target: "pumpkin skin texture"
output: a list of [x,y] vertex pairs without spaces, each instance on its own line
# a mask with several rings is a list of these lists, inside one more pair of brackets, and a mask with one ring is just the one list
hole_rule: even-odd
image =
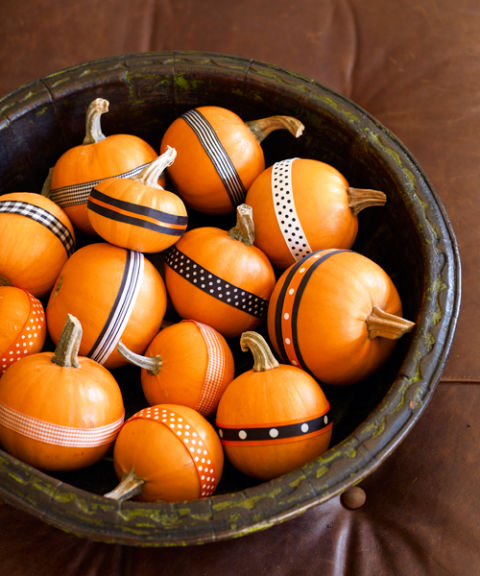
[[137,353],[142,353],[160,328],[166,309],[166,291],[162,277],[152,264],[139,252],[131,251],[105,243],[93,243],[80,248],[65,264],[61,271],[48,301],[46,309],[47,329],[53,341],[57,342],[67,315],[71,313],[79,319],[83,327],[83,337],[80,347],[80,354],[94,359],[108,368],[115,368],[126,364],[124,358],[117,352],[116,347],[120,338],[132,350]]
[[20,288],[9,286],[0,286],[0,376],[14,362],[27,355],[37,353],[42,350],[46,336],[46,325],[44,308],[41,302],[30,293]]
[[156,335],[146,350],[144,357],[132,356],[128,350],[125,354],[126,359],[141,367],[141,381],[144,394],[149,404],[173,403],[189,406],[204,416],[209,416],[215,411],[223,391],[234,377],[234,362],[233,355],[224,337],[210,326],[191,320],[182,320],[163,329]]
[[[89,358],[79,357],[75,347],[65,352],[78,336],[74,336],[64,348],[62,339],[55,352],[42,352],[24,357],[10,366],[0,379],[0,442],[6,451],[25,462],[45,470],[75,470],[94,464],[109,450],[123,422],[124,408],[122,396],[116,381],[109,371]],[[58,364],[60,347],[65,353]]]
[[[100,124],[100,118],[102,114],[108,111],[109,104],[107,100],[99,98],[91,103],[87,111],[86,130],[86,135],[83,143],[67,150],[59,157],[52,170],[49,196],[63,208],[71,220],[75,228],[87,234],[94,234],[94,230],[89,221],[87,209],[87,201],[90,191],[95,183],[106,178],[116,177],[129,172],[154,160],[158,156],[152,146],[137,136],[129,134],[116,134],[105,136],[102,132]],[[92,183],[74,197],[65,187],[82,185]]]
[[90,222],[97,234],[110,243],[121,247],[146,253],[161,252],[176,242],[185,232],[188,221],[186,208],[180,197],[158,185],[158,180],[166,165],[174,160],[176,153],[173,149],[169,149],[150,164],[135,177],[129,178],[114,178],[100,181],[91,192],[87,204],[88,214]]
[[[215,490],[222,476],[224,460],[222,446],[214,428],[204,417],[190,407],[173,404],[161,404],[141,410],[126,421],[116,440],[114,448],[114,465],[116,474],[121,481],[118,487],[104,496],[121,500],[135,496],[139,501],[155,501],[159,500],[176,501],[190,500],[210,496]],[[124,490],[122,484],[122,478],[129,491],[129,478],[136,484],[132,492]]]
[[[370,259],[354,251],[333,249],[313,252],[285,270],[277,282],[269,304],[267,320],[269,336],[275,350],[282,359],[307,370],[323,383],[334,385],[345,385],[354,383],[367,377],[377,370],[391,354],[398,338],[413,327],[413,323],[401,318],[402,306],[399,294],[391,279],[383,269]],[[378,309],[392,316],[389,320],[393,325],[400,324],[399,330],[388,336],[375,336],[376,313]]]
[[0,196],[0,284],[11,284],[25,289],[37,297],[45,296],[51,289],[62,266],[75,248],[75,236],[73,227],[64,211],[49,199],[39,194],[26,192],[14,192]]
[[234,211],[236,206],[244,202],[246,191],[255,178],[266,167],[261,141],[273,130],[285,128],[297,137],[303,132],[303,125],[294,118],[278,116],[245,123],[234,111],[218,106],[200,106],[187,112],[175,120],[167,129],[162,138],[160,151],[164,152],[169,145],[178,151],[178,160],[168,168],[168,172],[178,192],[190,207],[200,212],[211,214],[226,214]]
[[318,249],[333,248],[350,248],[356,239],[358,228],[358,212],[368,206],[383,205],[385,201],[385,195],[379,191],[350,188],[347,181],[342,174],[331,165],[314,159],[294,158],[275,163],[260,174],[251,185],[246,196],[246,203],[252,206],[256,225],[255,244],[264,251],[276,267],[284,269],[307,254]]
[[226,455],[237,469],[252,477],[268,480],[298,468],[326,451],[330,443],[332,428],[329,413],[329,403],[318,383],[307,373],[299,368],[286,364],[278,364],[262,336],[252,332],[245,332],[240,339],[243,350],[246,344],[252,349],[255,360],[254,368],[237,376],[226,389],[219,403],[216,418],[216,423]]
[[[225,337],[238,337],[243,331],[257,327],[263,319],[268,299],[275,283],[274,269],[265,254],[255,246],[247,243],[244,237],[237,239],[232,236],[232,232],[214,227],[200,227],[188,231],[167,253],[165,264],[165,281],[171,301],[178,314],[184,319],[193,319],[211,326],[217,330]],[[245,204],[237,207],[237,212],[241,214]],[[251,214],[248,210],[245,214],[248,219]]]

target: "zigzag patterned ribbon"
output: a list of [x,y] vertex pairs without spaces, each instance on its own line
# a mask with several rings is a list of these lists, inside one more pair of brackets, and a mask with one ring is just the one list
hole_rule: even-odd
[[31,219],[39,223],[49,229],[62,243],[69,257],[75,249],[75,240],[69,229],[55,216],[43,208],[36,205],[24,201],[10,200],[2,200],[0,203],[0,213],[8,213],[20,215]]
[[104,445],[114,441],[121,426],[124,420],[124,415],[116,421],[102,426],[92,427],[74,427],[56,424],[30,416],[19,411],[0,404],[0,424],[9,429],[21,435],[37,441],[58,446],[81,448],[89,448]]
[[101,364],[105,362],[116,347],[128,322],[139,292],[143,278],[144,262],[144,257],[142,253],[130,250],[127,250],[126,262],[122,279],[116,298],[106,322],[96,341],[87,355]]
[[93,188],[100,182],[112,178],[127,178],[135,176],[143,170],[149,163],[146,163],[142,165],[123,173],[87,182],[62,187],[50,190],[49,198],[63,208],[75,205],[79,205],[87,203],[88,197]]
[[244,202],[246,191],[244,186],[231,160],[213,128],[203,115],[197,109],[192,109],[182,115],[182,117],[193,130],[198,138],[202,146],[209,157],[223,184],[226,190],[231,202],[234,207]]

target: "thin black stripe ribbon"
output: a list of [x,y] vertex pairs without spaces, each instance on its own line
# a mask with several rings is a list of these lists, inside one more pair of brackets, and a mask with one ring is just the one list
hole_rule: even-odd
[[218,434],[223,442],[257,442],[279,440],[290,438],[301,437],[316,432],[320,431],[328,426],[332,421],[330,417],[330,413],[326,412],[323,416],[293,424],[283,425],[275,425],[263,427],[237,427],[233,428],[222,427],[222,425],[217,423]]
[[105,362],[117,345],[127,324],[136,301],[138,293],[140,289],[143,276],[144,262],[144,257],[142,253],[130,250],[127,250],[125,266],[121,283],[113,305],[106,322],[96,341],[87,355],[102,365]]
[[246,191],[244,186],[231,160],[212,126],[198,110],[192,109],[182,115],[182,117],[193,130],[197,136],[202,146],[212,162],[213,165],[223,183],[231,202],[234,207],[244,202]]
[[69,229],[55,216],[46,210],[36,205],[24,201],[8,200],[0,201],[0,213],[10,213],[20,215],[31,219],[41,224],[50,230],[60,241],[63,245],[69,257],[75,249],[75,240]]

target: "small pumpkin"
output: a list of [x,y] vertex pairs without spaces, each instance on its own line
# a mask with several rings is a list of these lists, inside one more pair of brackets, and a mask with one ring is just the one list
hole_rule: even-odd
[[352,384],[370,376],[385,362],[392,352],[398,339],[414,327],[414,323],[402,317],[402,303],[395,285],[384,269],[366,256],[350,250],[327,249],[313,252],[285,270],[278,280],[270,300],[267,319],[269,336],[276,352],[282,359],[309,371],[322,382],[333,385],[343,385]]
[[76,251],[61,270],[46,307],[47,328],[52,340],[57,343],[68,313],[75,315],[80,321],[83,327],[83,337],[80,348],[80,354],[87,356],[109,368],[120,367],[128,362],[115,350],[120,339],[132,350],[137,353],[142,353],[159,330],[166,310],[166,289],[161,275],[149,260],[141,253],[114,246],[107,243],[93,243],[85,246]]
[[0,196],[0,285],[14,285],[25,289],[37,297],[45,296],[51,289],[62,266],[75,249],[75,235],[73,227],[65,212],[51,200],[39,194],[26,192],[12,192]]
[[188,223],[187,211],[181,198],[158,184],[159,178],[167,166],[173,162],[176,156],[176,151],[170,147],[166,152],[146,166],[138,175],[127,178],[114,178],[103,180],[94,187],[89,196],[87,206],[90,223],[98,235],[108,242],[121,247],[148,253],[161,252],[176,242],[185,231]]
[[86,132],[82,143],[67,150],[59,157],[49,175],[45,192],[55,202],[63,208],[71,220],[76,229],[89,234],[95,234],[87,214],[87,201],[92,188],[101,180],[112,177],[126,177],[134,175],[156,158],[157,154],[151,145],[136,135],[130,134],[113,134],[106,137],[101,128],[101,116],[109,110],[109,101],[102,98],[95,98],[88,107],[86,115]]
[[254,245],[254,227],[251,208],[244,204],[237,207],[237,224],[228,231],[215,227],[202,227],[191,229],[174,245],[167,251],[165,262],[165,281],[168,293],[175,309],[182,318],[193,319],[211,326],[227,337],[238,337],[243,331],[257,327],[265,316],[268,300],[275,284],[275,275],[272,265],[264,253]]
[[170,145],[178,151],[178,160],[167,169],[178,192],[189,206],[198,211],[210,214],[224,214],[235,211],[236,206],[244,202],[246,191],[256,176],[265,169],[265,160],[261,143],[273,130],[286,129],[297,138],[302,134],[304,127],[300,121],[290,116],[273,116],[245,122],[234,111],[218,106],[200,106],[186,112],[175,120],[167,129],[162,138],[160,150],[164,151]]
[[102,458],[111,447],[124,419],[124,406],[121,392],[115,379],[109,371],[89,358],[78,356],[78,348],[81,337],[81,326],[76,318],[69,315],[55,352],[42,352],[24,357],[10,366],[0,379],[0,442],[7,452],[27,463],[45,470],[76,470],[90,465]]
[[0,376],[12,364],[24,356],[40,352],[43,347],[46,336],[46,326],[44,309],[42,303],[28,291],[20,288],[9,286],[0,286]]
[[331,440],[332,424],[329,412],[329,403],[323,391],[314,378],[300,368],[287,364],[279,364],[264,338],[257,332],[245,332],[240,338],[241,349],[252,351],[254,361],[253,368],[237,376],[226,389],[218,405],[216,423],[226,455],[237,469],[250,476],[262,479],[270,479],[298,468],[326,451]]
[[381,191],[350,187],[344,176],[335,168],[329,164],[314,159],[298,158],[289,158],[275,163],[260,174],[251,185],[246,195],[246,203],[252,206],[256,225],[256,233],[255,244],[265,252],[275,266],[284,269],[307,254],[318,249],[333,248],[351,248],[357,236],[359,212],[367,207],[384,205],[387,196]]
[[191,500],[211,496],[215,491],[222,475],[224,460],[222,446],[214,428],[203,416],[190,407],[173,404],[161,404],[140,410],[127,420],[116,439],[113,454],[115,471],[120,481],[119,485],[104,496],[123,501],[132,497],[144,501],[155,501],[159,500],[174,501]]
[[214,412],[223,391],[234,376],[234,362],[233,355],[226,341],[218,331],[211,327],[193,320],[183,320],[163,328],[154,338],[142,356],[133,353],[127,349],[123,343],[119,341],[118,350],[129,362],[142,368],[141,373],[141,381],[144,394],[149,404],[154,405],[168,402],[189,406],[205,416],[209,416]]

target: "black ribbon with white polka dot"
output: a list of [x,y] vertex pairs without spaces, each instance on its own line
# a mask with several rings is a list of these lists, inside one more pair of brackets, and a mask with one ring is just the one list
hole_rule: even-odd
[[226,443],[259,442],[301,437],[323,430],[332,423],[329,411],[327,413],[319,417],[293,424],[262,427],[223,427],[217,422],[217,428],[220,439]]
[[215,298],[231,306],[256,317],[261,318],[265,316],[267,309],[268,301],[258,296],[239,287],[232,285],[203,267],[189,257],[181,251],[174,245],[166,253],[165,263],[173,270],[201,290]]

